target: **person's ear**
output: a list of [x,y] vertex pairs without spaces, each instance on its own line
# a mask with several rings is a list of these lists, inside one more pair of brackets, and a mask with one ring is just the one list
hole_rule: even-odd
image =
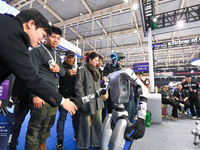
[[29,20],[27,23],[27,27],[30,29],[35,28],[35,21],[33,20]]

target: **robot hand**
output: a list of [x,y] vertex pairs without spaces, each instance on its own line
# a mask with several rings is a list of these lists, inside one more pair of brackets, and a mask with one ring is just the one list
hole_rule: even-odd
[[96,98],[100,97],[101,95],[105,95],[106,93],[106,89],[104,88],[100,88],[99,90],[94,93],[90,94],[86,96],[82,97],[82,99],[81,99],[83,104],[84,104],[95,99]]
[[144,136],[145,130],[145,120],[140,118],[139,117],[135,124],[133,124],[133,127],[135,130],[131,136],[131,138],[136,140],[142,138]]

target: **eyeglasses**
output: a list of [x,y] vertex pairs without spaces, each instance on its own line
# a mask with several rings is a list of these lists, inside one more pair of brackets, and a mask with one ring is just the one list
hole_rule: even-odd
[[97,60],[93,59],[94,62],[99,63],[99,60]]
[[54,39],[60,40],[61,38],[62,37],[58,37],[54,35],[49,35]]

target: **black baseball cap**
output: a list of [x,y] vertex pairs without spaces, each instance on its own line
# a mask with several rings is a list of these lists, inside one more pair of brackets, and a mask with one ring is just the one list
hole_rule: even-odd
[[72,51],[70,50],[69,50],[65,52],[65,56],[74,55],[76,54]]

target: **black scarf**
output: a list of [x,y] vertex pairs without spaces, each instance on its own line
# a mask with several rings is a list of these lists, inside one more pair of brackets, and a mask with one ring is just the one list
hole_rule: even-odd
[[100,76],[100,75],[97,69],[95,69],[97,68],[91,65],[90,66],[88,62],[86,65],[86,66],[91,73],[93,77],[96,82],[99,80]]

